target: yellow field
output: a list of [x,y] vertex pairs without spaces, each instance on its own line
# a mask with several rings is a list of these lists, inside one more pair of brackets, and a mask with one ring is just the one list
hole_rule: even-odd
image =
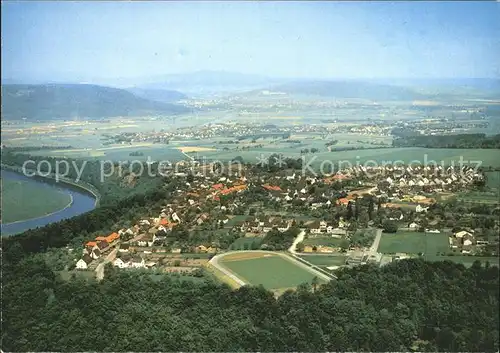
[[184,153],[195,152],[211,151],[215,151],[217,149],[206,147],[188,146],[182,146],[180,147],[176,147],[176,149],[177,149]]

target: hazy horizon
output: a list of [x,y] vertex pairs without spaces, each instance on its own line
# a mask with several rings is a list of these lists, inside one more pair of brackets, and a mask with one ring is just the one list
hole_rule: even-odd
[[500,2],[376,2],[233,2],[25,2],[3,1],[2,6],[2,80],[103,83],[107,80],[127,79],[146,80],[165,75],[212,71],[257,75],[271,78],[360,79],[435,79],[500,78]]

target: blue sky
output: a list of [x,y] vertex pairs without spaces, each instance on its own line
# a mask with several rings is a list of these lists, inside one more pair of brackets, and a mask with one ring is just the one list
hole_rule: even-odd
[[24,2],[2,1],[2,77],[29,80],[88,81],[105,78],[136,78],[204,70],[220,70],[283,77],[360,78],[413,78],[500,77],[500,2],[342,2],[125,2],[109,3],[96,1],[72,3],[66,2]]

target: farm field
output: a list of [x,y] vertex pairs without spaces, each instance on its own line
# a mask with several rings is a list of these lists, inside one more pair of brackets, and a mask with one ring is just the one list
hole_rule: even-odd
[[[500,167],[500,151],[491,149],[437,149],[415,148],[371,148],[359,150],[326,152],[326,151],[305,155],[305,159],[312,168],[318,168],[323,161],[329,161],[342,168],[351,165],[362,164],[370,161],[370,163],[387,164],[397,162],[402,163],[423,164],[432,165],[435,161],[439,164],[449,165],[454,162],[457,166],[461,156],[464,164],[469,163],[473,165],[480,161],[483,166]],[[199,153],[199,157],[224,161],[231,160],[237,156],[241,156],[245,162],[256,162],[260,156],[268,157],[274,153],[282,153],[285,157],[296,158],[301,158],[300,149],[309,148],[304,145],[299,146],[280,146],[280,148],[257,148],[249,150],[209,151]]]
[[491,172],[487,172],[485,173],[487,178],[487,186],[493,189],[499,190],[500,188],[500,171],[493,171]]
[[424,233],[408,231],[407,232],[399,231],[396,233],[383,233],[380,242],[379,247],[377,251],[381,253],[404,253],[415,254],[422,253],[432,255],[442,252],[449,252],[449,247],[448,234],[440,233],[435,234],[433,233]]
[[319,267],[338,266],[344,265],[346,260],[347,256],[343,255],[302,255],[301,258],[311,263],[311,264],[319,266]]
[[[285,258],[278,254],[267,253],[263,252],[245,252],[247,253],[225,255],[219,263],[244,281],[252,285],[262,285],[267,289],[272,290],[276,290],[288,288],[293,288],[305,282],[310,283],[315,276],[313,273],[309,271],[293,260]],[[320,282],[324,283],[323,279],[319,278]]]
[[[67,150],[49,150],[29,151],[33,155],[55,157],[65,157],[79,159],[94,159],[120,161],[135,160],[146,161],[149,156],[154,161],[167,161],[174,162],[188,159],[179,149],[167,145],[151,144],[137,144],[135,145],[121,145],[90,149],[82,148],[78,148]],[[143,156],[129,156],[133,152],[141,152]]]
[[472,191],[468,192],[463,192],[459,194],[458,195],[458,200],[466,202],[482,203],[486,204],[490,204],[494,205],[495,204],[500,203],[500,197],[498,193],[496,192],[475,192]]
[[45,187],[41,185],[31,183],[27,181],[2,178],[1,182],[2,190],[2,202],[1,206],[2,216],[2,223],[9,223],[39,217],[44,216],[62,209],[69,205],[72,197],[68,194],[51,187]]

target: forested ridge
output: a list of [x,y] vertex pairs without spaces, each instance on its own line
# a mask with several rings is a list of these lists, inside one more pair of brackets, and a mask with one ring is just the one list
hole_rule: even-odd
[[245,287],[235,290],[208,280],[201,284],[167,278],[155,282],[144,272],[122,271],[107,267],[105,279],[101,282],[77,280],[62,281],[42,262],[30,257],[20,259],[13,252],[3,260],[2,349],[9,351],[460,351],[492,352],[498,350],[499,318],[498,302],[499,288],[498,268],[475,264],[467,270],[463,265],[447,262],[430,263],[419,260],[403,260],[381,268],[366,266],[341,271],[338,279],[313,291],[309,285],[300,286],[296,292],[286,292],[279,298],[260,287]]

